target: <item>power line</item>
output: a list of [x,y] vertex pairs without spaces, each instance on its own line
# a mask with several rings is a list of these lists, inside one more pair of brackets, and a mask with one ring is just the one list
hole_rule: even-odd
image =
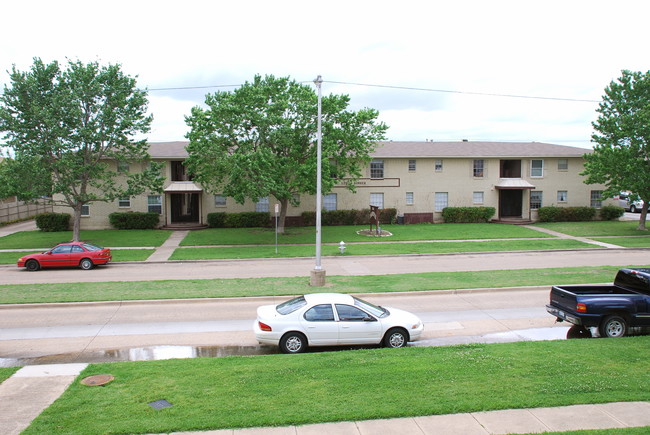
[[[411,87],[390,85],[371,84],[350,82],[332,81],[322,81],[325,83],[344,85],[370,87],[425,92],[448,93],[464,95],[472,95],[498,97],[526,99],[548,100],[555,101],[579,102],[596,103],[600,103],[600,100],[595,100],[571,98],[535,96],[511,94],[491,93],[450,90],[440,89]],[[238,87],[243,84],[233,84],[231,85],[217,85],[195,86],[181,87],[151,88],[147,90],[151,92],[156,91],[192,90],[217,88]],[[300,82],[303,83],[311,83],[311,81]]]

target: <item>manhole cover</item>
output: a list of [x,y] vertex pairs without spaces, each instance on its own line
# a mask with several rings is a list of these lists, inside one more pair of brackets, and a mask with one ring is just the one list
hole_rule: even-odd
[[173,404],[172,404],[166,400],[162,399],[164,400],[160,400],[148,403],[148,405],[157,410],[158,410],[173,406]]
[[96,375],[84,378],[81,383],[88,386],[101,386],[106,384],[114,380],[114,376],[106,374]]

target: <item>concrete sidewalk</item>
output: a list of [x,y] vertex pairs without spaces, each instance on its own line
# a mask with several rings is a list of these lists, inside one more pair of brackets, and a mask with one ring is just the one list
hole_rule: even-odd
[[[650,402],[619,402],[604,404],[494,411],[406,418],[343,422],[296,426],[220,430],[194,433],[210,434],[255,435],[267,434],[276,435],[307,435],[329,433],[357,435],[374,434],[417,435],[436,434],[464,435],[484,434],[537,433],[552,431],[621,428],[650,426]],[[55,365],[25,366],[0,385],[0,435],[17,435],[29,426],[32,420],[57,399],[71,383],[80,381],[78,376],[87,364],[53,364]]]

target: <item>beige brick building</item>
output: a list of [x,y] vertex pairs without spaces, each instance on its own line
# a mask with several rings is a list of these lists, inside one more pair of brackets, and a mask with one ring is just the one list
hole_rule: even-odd
[[[603,185],[587,185],[583,183],[584,154],[591,151],[586,149],[534,142],[390,142],[379,142],[364,176],[356,184],[357,192],[353,193],[339,185],[323,197],[323,207],[328,210],[359,209],[366,208],[371,204],[386,208],[396,208],[405,223],[441,221],[444,207],[475,206],[495,207],[495,220],[537,220],[537,208],[544,206],[588,206],[600,208]],[[184,170],[183,161],[187,156],[185,149],[187,142],[150,143],[150,154],[154,160],[165,162],[165,188],[162,194],[152,193],[133,198],[123,198],[113,203],[94,203],[83,208],[82,229],[109,228],[108,215],[116,211],[153,211],[161,214],[161,226],[182,223],[206,224],[209,212],[274,211],[275,198],[263,198],[256,203],[248,200],[244,205],[235,203],[233,199],[205,192],[201,186],[191,181]],[[300,206],[289,208],[287,217],[298,216],[304,211],[314,211],[316,198],[304,195],[300,199]],[[139,164],[121,170],[140,171]],[[55,211],[66,212],[63,207]]]

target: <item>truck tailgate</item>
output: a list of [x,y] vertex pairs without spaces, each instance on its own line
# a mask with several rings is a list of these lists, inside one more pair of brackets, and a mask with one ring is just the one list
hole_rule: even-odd
[[551,292],[550,299],[553,306],[571,311],[575,311],[576,307],[576,295],[570,291],[566,291],[559,287],[553,286]]

